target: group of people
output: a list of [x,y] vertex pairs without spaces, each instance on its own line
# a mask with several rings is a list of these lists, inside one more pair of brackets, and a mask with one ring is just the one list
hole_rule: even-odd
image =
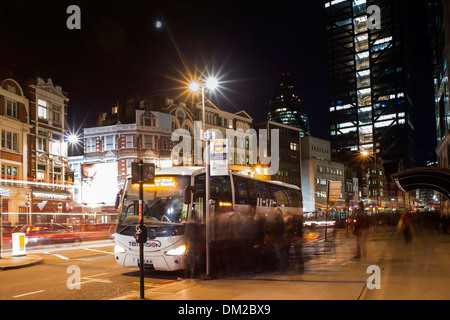
[[[261,272],[267,270],[284,270],[288,264],[288,253],[290,241],[301,233],[301,218],[296,221],[292,217],[284,219],[280,211],[276,210],[267,214],[245,214],[233,211],[216,214],[213,219],[210,246],[211,254],[210,263],[212,275],[221,276],[228,276],[248,272]],[[186,276],[195,276],[204,272],[205,250],[205,227],[191,220],[186,229],[189,241],[187,257],[187,262]]]
[[[259,272],[271,270],[283,270],[287,268],[289,263],[289,249],[293,243],[294,255],[300,259],[297,264],[303,265],[301,243],[303,222],[301,217],[284,216],[279,209],[274,209],[273,212],[261,214],[242,213],[233,211],[216,213],[211,223],[210,256],[210,270],[212,275],[220,277],[234,275],[247,272]],[[186,233],[188,240],[186,271],[185,276],[194,277],[205,273],[206,249],[205,225],[193,219],[189,219],[186,228]],[[365,245],[367,232],[371,226],[377,225],[381,222],[366,214],[362,202],[356,212],[353,230],[356,240],[356,250],[354,258],[359,259],[365,255]],[[412,241],[414,227],[417,223],[434,225],[434,216],[428,215],[426,221],[416,221],[418,216],[408,213],[397,214],[394,222],[392,214],[387,221],[392,225],[396,223],[404,238],[406,245]]]
[[397,229],[402,235],[406,244],[411,244],[415,230],[425,228],[436,231],[442,228],[443,232],[448,232],[448,228],[450,220],[444,217],[440,217],[438,212],[430,212],[416,213],[404,212],[397,214],[393,214],[391,213],[386,215],[380,214],[373,216],[368,216],[364,211],[364,207],[361,202],[356,212],[356,214],[353,232],[356,237],[356,252],[354,258],[360,258],[365,252],[365,239],[367,231],[370,227],[382,223],[397,227]]

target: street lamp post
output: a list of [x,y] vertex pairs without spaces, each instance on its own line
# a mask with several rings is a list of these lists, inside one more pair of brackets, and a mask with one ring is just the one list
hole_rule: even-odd
[[[376,179],[376,210],[378,213],[379,201],[379,196],[381,188],[380,187],[380,182],[378,170],[377,157],[377,153],[376,149],[374,150],[373,151],[374,163],[374,167]],[[366,150],[362,150],[360,154],[364,157],[369,157],[369,152]],[[370,172],[369,173],[369,177],[370,177],[372,169],[369,167]]]
[[206,123],[205,119],[205,85],[209,90],[214,90],[217,86],[217,79],[211,77],[206,80],[205,84],[200,85],[199,83],[194,81],[190,83],[189,88],[191,91],[196,92],[201,88],[202,100],[202,111],[203,133],[203,138],[205,141],[205,196],[206,216],[205,220],[206,228],[206,274],[205,279],[211,279],[210,256],[211,228],[210,195],[210,145],[211,133],[209,130],[205,132],[205,127]]

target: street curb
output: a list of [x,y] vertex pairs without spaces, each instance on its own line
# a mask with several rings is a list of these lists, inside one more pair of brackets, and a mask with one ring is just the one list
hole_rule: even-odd
[[[171,280],[167,283],[162,285],[160,284],[154,284],[153,288],[149,288],[145,289],[144,294],[144,300],[153,300],[147,297],[151,294],[160,291],[165,291],[170,290],[171,286],[176,288],[182,286],[180,288],[173,290],[175,292],[197,285],[200,280],[196,279],[183,279],[181,280]],[[133,291],[126,294],[110,299],[111,300],[140,300],[140,291]]]
[[35,265],[40,264],[45,260],[41,257],[29,256],[27,256],[25,260],[21,263],[22,262],[13,261],[18,258],[20,259],[21,257],[2,257],[0,260],[0,270],[4,270],[2,271],[16,269],[32,266]]

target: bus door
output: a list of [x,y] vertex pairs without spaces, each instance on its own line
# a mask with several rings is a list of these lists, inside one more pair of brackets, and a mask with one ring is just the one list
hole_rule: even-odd
[[200,223],[204,221],[206,215],[205,202],[205,174],[199,174],[194,177],[194,190],[193,195],[192,210],[191,210],[194,220]]

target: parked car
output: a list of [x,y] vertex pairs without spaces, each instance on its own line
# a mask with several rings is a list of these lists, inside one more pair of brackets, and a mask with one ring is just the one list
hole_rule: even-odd
[[27,245],[34,245],[50,243],[80,242],[82,239],[81,234],[73,231],[65,226],[61,224],[55,223],[39,223],[30,225],[31,224],[18,225],[13,229],[12,233],[20,232],[25,233]]

